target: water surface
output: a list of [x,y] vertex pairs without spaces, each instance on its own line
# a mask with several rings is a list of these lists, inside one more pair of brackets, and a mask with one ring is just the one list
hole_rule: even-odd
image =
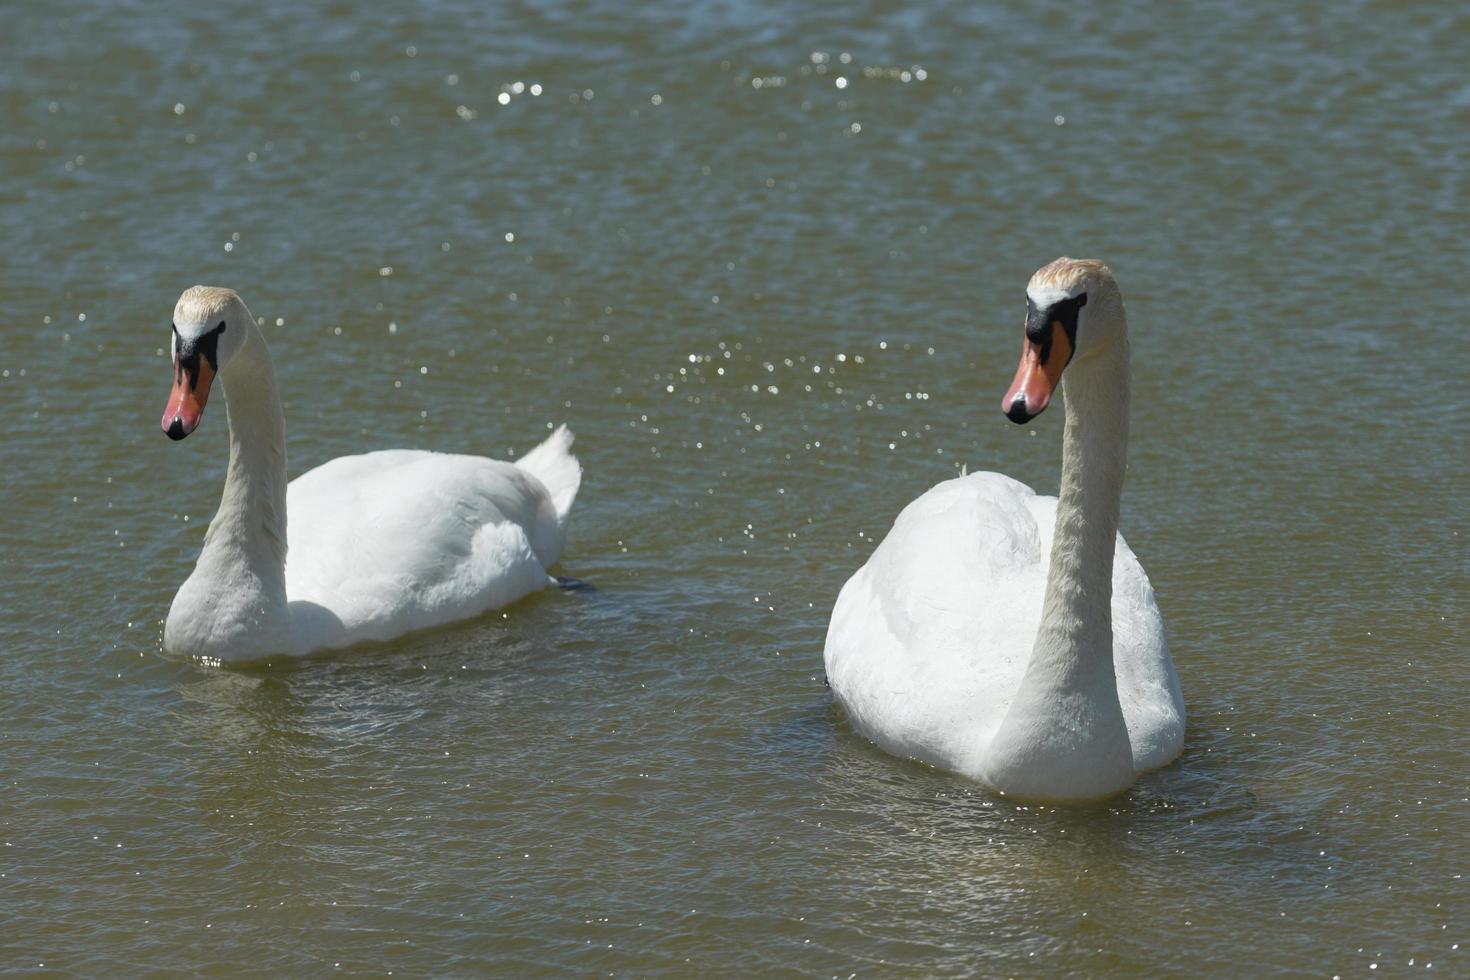
[[[1108,17],[1064,4],[833,8],[671,3],[425,4],[410,11],[267,2],[12,4],[0,36],[0,410],[5,421],[0,518],[0,968],[11,970],[452,974],[1035,975],[1469,972],[1470,737],[1466,733],[1467,350],[1463,316],[1470,19],[1458,4],[1128,5]],[[1108,805],[1062,810],[1019,806],[957,779],[882,755],[844,728],[823,682],[821,649],[830,603],[906,502],[963,467],[998,470],[1055,492],[1061,413],[1019,429],[996,410],[1016,362],[1027,276],[1058,253],[1107,259],[1125,290],[1135,351],[1132,455],[1122,526],[1158,590],[1191,716],[1185,756]],[[475,622],[317,661],[221,671],[160,654],[161,623],[219,497],[227,449],[222,411],[177,446],[157,431],[169,381],[168,318],[178,292],[195,281],[236,287],[265,325],[285,394],[292,475],[340,454],[402,445],[509,456],[568,421],[587,472],[562,569],[596,590],[544,593]]]

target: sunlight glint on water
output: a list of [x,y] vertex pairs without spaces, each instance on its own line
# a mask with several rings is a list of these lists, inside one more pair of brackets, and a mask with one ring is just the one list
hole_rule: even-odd
[[[83,4],[10,10],[0,47],[0,172],[4,189],[0,680],[10,697],[0,736],[0,964],[12,970],[470,973],[1151,974],[1466,972],[1467,715],[1463,277],[1466,19],[1455,7],[1144,7],[1104,15],[1071,6],[805,10],[658,4],[483,8],[442,2],[386,12],[281,4]],[[1029,808],[876,751],[845,730],[824,686],[820,648],[833,598],[910,499],[962,468],[998,470],[1055,492],[1061,415],[1020,430],[994,409],[1015,365],[1026,277],[1058,253],[1106,258],[1127,298],[1134,346],[1133,437],[1122,527],[1158,590],[1191,716],[1185,757],[1106,806]],[[156,431],[169,380],[168,311],[193,282],[235,286],[262,320],[283,384],[292,475],[340,454],[406,445],[512,457],[568,421],[587,473],[561,572],[595,588],[542,594],[479,621],[320,661],[231,672],[159,656],[160,625],[218,500],[227,450],[222,412],[177,446]]]

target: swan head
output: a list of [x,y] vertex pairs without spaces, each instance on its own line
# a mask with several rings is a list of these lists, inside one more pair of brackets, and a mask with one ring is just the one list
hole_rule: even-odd
[[214,377],[243,345],[253,321],[247,308],[233,290],[219,287],[193,286],[180,296],[174,311],[172,329],[173,387],[161,421],[164,432],[176,441],[182,439],[195,429],[201,419]]
[[1115,342],[1122,319],[1113,312],[1122,310],[1117,287],[1108,266],[1099,261],[1061,257],[1042,267],[1032,277],[1027,287],[1025,331],[1021,361],[1014,379],[1002,400],[1002,410],[1012,421],[1023,425],[1046,409],[1068,365]]

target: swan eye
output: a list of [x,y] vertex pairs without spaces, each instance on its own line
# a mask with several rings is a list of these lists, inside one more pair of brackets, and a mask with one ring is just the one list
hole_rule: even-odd
[[1060,327],[1066,338],[1066,359],[1068,363],[1076,351],[1080,309],[1087,303],[1087,293],[1081,293],[1055,302],[1042,309],[1028,296],[1025,332],[1028,341],[1037,347],[1041,364],[1047,363],[1052,348],[1053,328]]
[[[223,333],[226,328],[226,321],[221,321],[216,329],[219,333]],[[1084,297],[1084,304],[1085,302],[1085,295]]]
[[179,334],[176,324],[173,325],[175,354],[181,364],[202,355],[208,360],[213,369],[218,370],[218,342],[226,327],[226,322],[221,322],[217,327],[193,340],[185,341]]
[[208,360],[214,370],[218,371],[218,342],[226,327],[225,322],[221,322],[217,327],[201,337],[197,347]]

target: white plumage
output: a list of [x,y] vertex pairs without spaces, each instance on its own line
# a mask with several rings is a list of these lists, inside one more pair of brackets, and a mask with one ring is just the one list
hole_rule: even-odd
[[844,586],[833,609],[824,655],[829,685],[854,728],[890,752],[954,771],[1011,795],[1045,801],[1078,801],[1108,796],[1130,785],[1138,773],[1167,764],[1182,751],[1185,717],[1183,700],[1154,593],[1140,564],[1117,531],[1126,453],[1129,406],[1128,342],[1122,300],[1110,272],[1100,263],[1062,258],[1038,271],[1028,288],[1028,322],[1021,366],[1002,406],[1010,418],[1024,424],[1045,408],[1066,369],[1066,420],[1060,497],[1044,497],[1000,473],[978,473],[941,483],[907,506],[881,544]]
[[[1058,501],[1000,473],[982,472],[940,483],[908,505],[868,561],[843,587],[833,612],[826,643],[828,679],[854,726],[887,751],[985,781],[986,753],[1025,674],[1040,622]],[[1179,753],[1183,714],[1182,698],[1153,591],[1142,567],[1120,534],[1112,574],[1113,662],[1136,773],[1166,765]]]
[[197,286],[184,293],[175,312],[175,392],[162,424],[173,438],[182,438],[198,424],[216,361],[229,412],[231,459],[222,500],[193,573],[178,591],[165,624],[165,648],[171,652],[226,661],[245,661],[391,639],[411,631],[472,617],[514,601],[553,582],[547,571],[561,556],[566,519],[580,484],[581,468],[570,451],[574,436],[563,426],[516,464],[481,457],[410,450],[388,450],[330,460],[286,485],[283,419],[270,358],[253,319],[236,294],[228,290]]
[[[559,559],[563,541],[562,519],[544,482],[527,467],[481,457],[406,450],[390,450],[332,460],[295,479],[288,487],[289,545],[284,579],[293,619],[293,648],[304,652],[370,640],[385,640],[418,629],[467,618],[507,604],[548,584],[548,569]],[[559,449],[568,460],[571,432],[562,427],[543,445]]]

